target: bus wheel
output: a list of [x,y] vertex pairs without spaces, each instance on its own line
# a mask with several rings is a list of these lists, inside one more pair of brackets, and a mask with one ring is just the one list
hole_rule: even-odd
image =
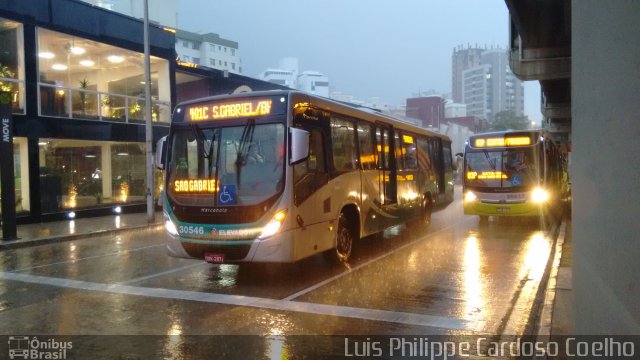
[[354,239],[353,235],[352,230],[345,214],[342,212],[338,220],[337,236],[336,241],[336,248],[329,252],[325,253],[327,258],[332,262],[337,263],[346,263],[348,260],[351,254]]
[[422,210],[422,224],[427,225],[431,224],[432,210],[432,203],[433,205],[431,198],[427,196],[423,201]]

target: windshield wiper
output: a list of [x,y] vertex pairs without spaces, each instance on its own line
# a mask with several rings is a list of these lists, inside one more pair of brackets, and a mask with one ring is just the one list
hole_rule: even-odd
[[484,154],[489,164],[493,171],[496,171],[496,165],[491,159],[489,155],[487,150],[483,150]]
[[[205,145],[206,137],[203,132],[200,128],[196,123],[192,123],[191,122],[190,127],[195,137],[197,142],[202,145],[202,148],[204,153],[204,157],[208,159],[210,157],[212,145],[210,147],[208,153],[205,147]],[[212,138],[212,142],[213,144],[213,140]]]
[[236,171],[237,181],[238,187],[240,187],[240,177],[241,169],[246,163],[248,153],[248,149],[252,141],[256,124],[255,123],[255,119],[251,118],[247,120],[247,123],[244,128],[240,139],[235,163],[236,167]]

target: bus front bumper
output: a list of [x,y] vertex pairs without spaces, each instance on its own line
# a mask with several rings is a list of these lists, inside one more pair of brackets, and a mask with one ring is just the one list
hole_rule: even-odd
[[535,203],[530,201],[522,203],[510,204],[484,203],[481,201],[469,201],[471,202],[464,201],[463,206],[465,215],[497,216],[539,216],[543,214],[545,209],[545,203]]
[[166,233],[167,239],[167,252],[169,256],[184,258],[188,258],[205,259],[205,254],[211,254],[222,255],[221,259],[225,259],[221,263],[259,262],[282,263],[294,261],[292,247],[292,231],[284,231],[269,237],[261,239],[234,241],[223,241],[211,240],[191,239]]

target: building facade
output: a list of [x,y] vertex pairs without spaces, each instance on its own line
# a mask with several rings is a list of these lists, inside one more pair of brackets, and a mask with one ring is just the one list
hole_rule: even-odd
[[319,96],[325,97],[329,98],[329,80],[327,76],[320,73],[316,71],[303,71],[297,78],[297,84],[296,89]]
[[[150,25],[151,99],[145,99],[143,28],[143,21],[76,0],[23,0],[12,2],[0,2],[0,43],[4,44],[0,57],[0,90],[9,92],[12,106],[14,182],[1,186],[13,188],[18,223],[63,219],[73,214],[78,217],[142,211],[146,210],[146,185],[145,110],[146,100],[151,102],[154,141],[167,134],[172,110],[177,102],[205,96],[253,90],[281,88],[274,84],[191,63],[177,62],[175,52],[176,37],[174,31]],[[157,198],[162,189],[162,173],[156,170],[154,194]]]
[[412,118],[419,119],[422,123],[417,125],[425,128],[438,128],[444,119],[445,109],[445,99],[437,95],[424,97],[412,98],[406,99],[406,116]]
[[214,33],[199,34],[182,30],[176,30],[175,34],[176,40],[175,49],[180,61],[192,63],[211,68],[230,72],[236,74],[242,74],[242,68],[238,42],[225,39]]
[[476,47],[469,47],[465,48],[461,45],[454,49],[452,56],[452,98],[455,103],[463,103],[463,92],[462,81],[463,71],[481,64],[481,58],[482,52],[487,49]]
[[467,105],[467,115],[485,118],[491,123],[499,112],[510,111],[516,116],[524,116],[524,87],[523,82],[515,77],[509,66],[507,51],[502,49],[490,49],[483,52],[481,56],[481,64],[462,71],[462,83],[463,95],[462,102]]

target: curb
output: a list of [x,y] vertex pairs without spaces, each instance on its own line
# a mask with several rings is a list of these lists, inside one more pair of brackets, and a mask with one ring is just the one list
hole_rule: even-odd
[[48,237],[23,240],[16,240],[5,242],[0,242],[0,251],[17,249],[22,248],[43,245],[63,242],[85,238],[91,238],[114,235],[124,232],[134,231],[146,229],[154,229],[162,227],[164,223],[159,223],[155,223],[136,226],[130,226],[117,229],[98,230],[98,231],[87,233],[82,233],[63,235],[57,235]]

